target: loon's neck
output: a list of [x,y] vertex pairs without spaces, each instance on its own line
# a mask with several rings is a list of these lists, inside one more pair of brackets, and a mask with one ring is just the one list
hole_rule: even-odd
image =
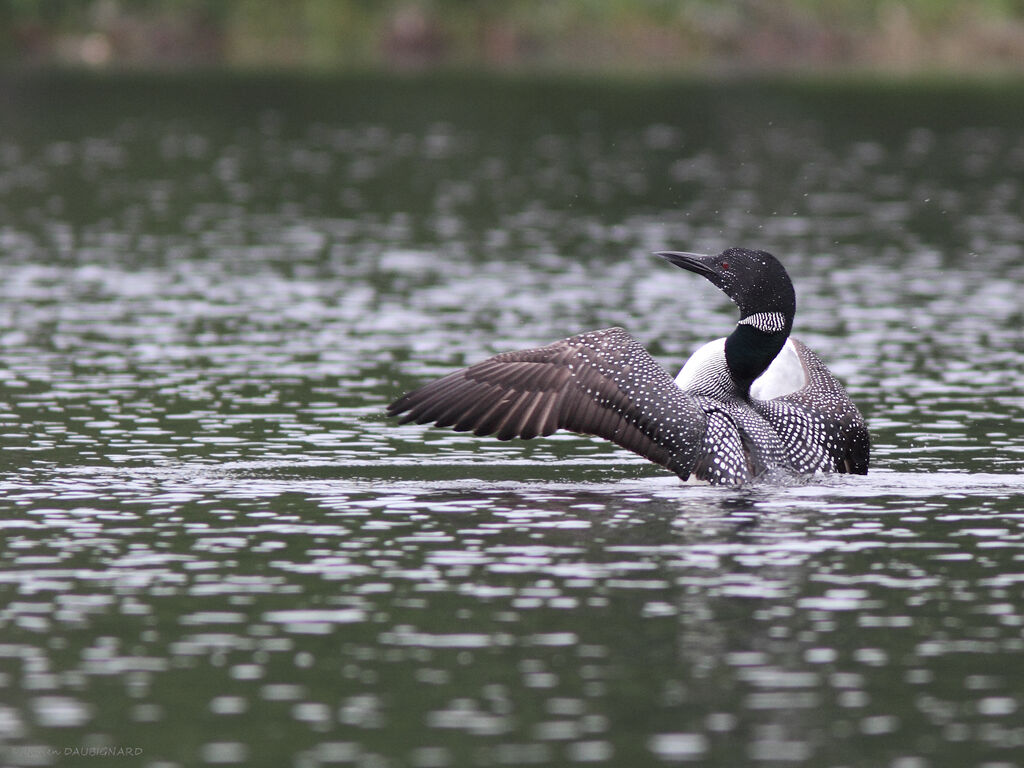
[[791,319],[784,319],[780,324],[752,323],[741,320],[733,332],[725,339],[725,358],[729,372],[737,390],[743,398],[748,398],[751,384],[763,373],[783,348],[790,333]]

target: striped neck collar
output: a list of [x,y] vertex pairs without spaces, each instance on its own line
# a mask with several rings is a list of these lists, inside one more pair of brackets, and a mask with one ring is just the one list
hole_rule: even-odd
[[738,325],[749,325],[765,333],[775,333],[785,330],[787,325],[787,319],[785,314],[781,312],[763,312],[750,315],[738,321]]

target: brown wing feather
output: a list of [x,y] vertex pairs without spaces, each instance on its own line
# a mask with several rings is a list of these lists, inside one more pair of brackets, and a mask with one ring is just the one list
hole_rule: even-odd
[[572,336],[544,347],[500,354],[430,383],[396,400],[387,408],[391,416],[401,415],[400,422],[431,423],[481,435],[494,433],[499,439],[526,438],[548,435],[560,428],[603,437],[666,467],[685,478],[691,474],[704,433],[705,415],[693,398],[678,388],[669,374],[640,345],[619,327]]

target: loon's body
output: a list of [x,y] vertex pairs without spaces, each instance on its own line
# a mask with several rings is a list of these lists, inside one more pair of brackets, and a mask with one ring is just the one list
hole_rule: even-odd
[[802,474],[819,472],[867,474],[870,448],[865,421],[844,390],[817,355],[790,335],[795,309],[795,293],[786,271],[772,255],[734,247],[715,257],[668,251],[658,254],[679,267],[701,274],[721,289],[739,306],[741,317],[732,334],[701,346],[674,379],[621,327],[580,334],[541,348],[503,353],[435,381],[396,400],[387,408],[390,415],[404,414],[401,419],[506,439],[548,435],[560,428],[603,437],[673,471],[684,480],[693,477],[716,484],[738,484],[773,470]]

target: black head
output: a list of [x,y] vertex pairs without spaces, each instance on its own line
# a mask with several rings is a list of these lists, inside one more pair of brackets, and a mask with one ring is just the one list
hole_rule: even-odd
[[737,304],[741,313],[741,320],[760,313],[780,313],[786,317],[787,333],[795,312],[795,295],[792,283],[782,264],[768,252],[732,247],[715,256],[678,252],[660,252],[655,254],[680,267],[703,276],[719,288]]
[[725,350],[726,363],[739,392],[746,396],[753,381],[763,373],[782,348],[791,330],[795,309],[795,294],[791,280],[779,261],[769,253],[739,248],[731,248],[715,256],[675,252],[662,252],[657,254],[679,267],[702,275],[728,295],[739,306],[741,318],[732,334],[726,339]]

